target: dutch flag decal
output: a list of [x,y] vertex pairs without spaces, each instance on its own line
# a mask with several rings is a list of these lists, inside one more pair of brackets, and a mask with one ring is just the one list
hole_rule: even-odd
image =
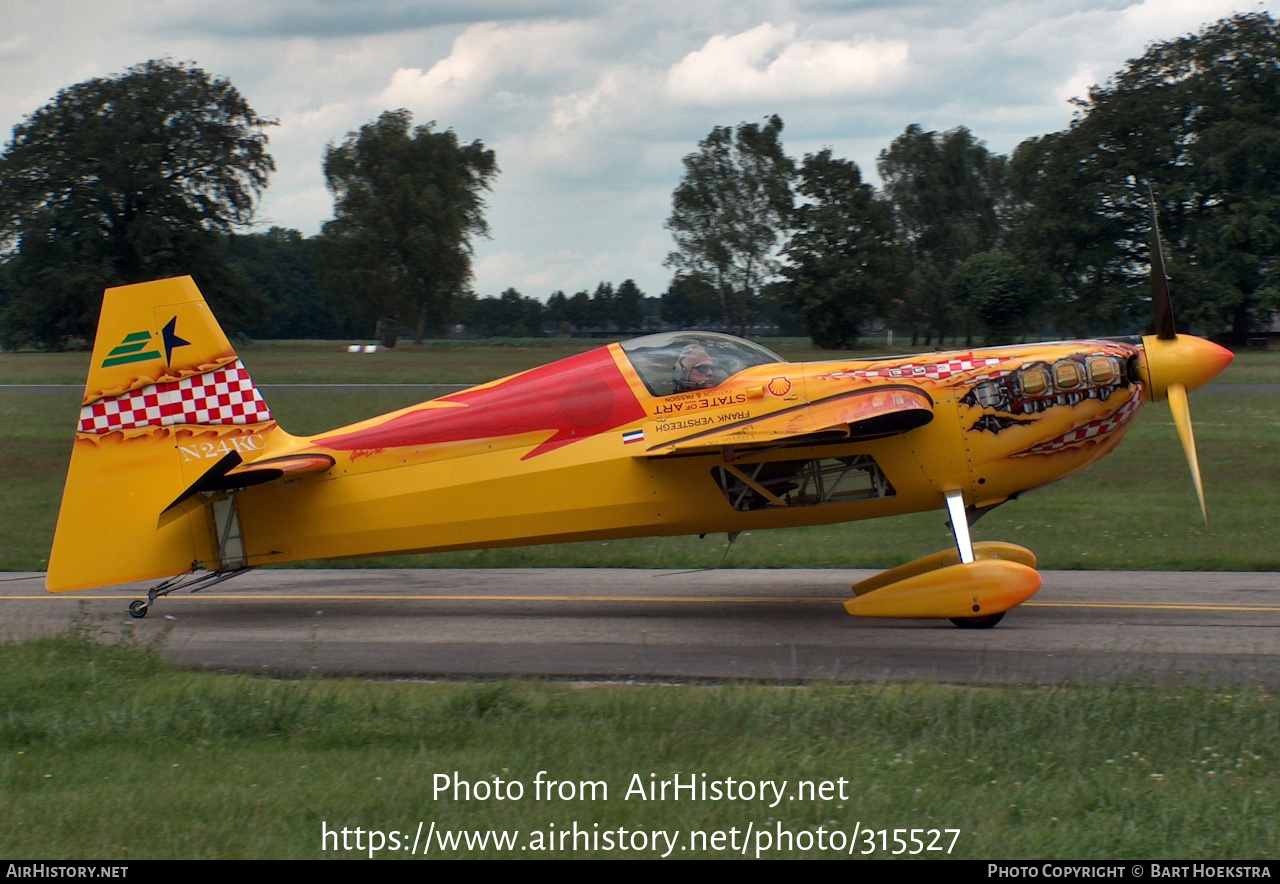
[[646,435],[642,429],[633,430],[624,432],[622,437],[625,444],[644,441]]

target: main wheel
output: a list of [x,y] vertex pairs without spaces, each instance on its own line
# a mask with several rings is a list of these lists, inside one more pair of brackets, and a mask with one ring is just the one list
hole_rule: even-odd
[[134,600],[128,607],[129,614],[135,619],[139,619],[143,618],[147,615],[148,609],[147,603],[141,600]]
[[952,623],[957,627],[963,629],[988,629],[994,627],[1001,621],[1006,612],[1001,612],[993,615],[974,617],[950,618]]

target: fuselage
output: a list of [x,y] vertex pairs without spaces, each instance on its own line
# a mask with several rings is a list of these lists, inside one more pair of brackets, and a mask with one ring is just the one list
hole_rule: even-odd
[[[981,510],[1081,469],[1111,451],[1132,424],[1143,402],[1141,343],[1085,340],[864,360],[787,363],[769,353],[705,388],[675,392],[664,359],[689,345],[681,336],[655,336],[653,346],[614,344],[484,385],[309,438],[251,428],[221,432],[252,461],[312,453],[334,458],[326,471],[244,489],[236,494],[247,564],[626,537],[738,531],[843,522],[943,508],[945,494],[960,490],[967,505]],[[904,425],[860,423],[850,404],[895,400],[895,414],[918,415]],[[715,352],[720,337],[702,335]]]

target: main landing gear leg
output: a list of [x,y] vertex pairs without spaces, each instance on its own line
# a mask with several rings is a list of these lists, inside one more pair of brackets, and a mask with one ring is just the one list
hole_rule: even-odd
[[[952,491],[945,494],[951,527],[962,564],[972,563],[975,559],[969,528],[969,522],[961,491]],[[985,616],[961,617],[949,618],[956,627],[963,629],[990,629],[1001,621],[1005,612]],[[978,609],[976,603],[973,608]]]
[[146,617],[149,608],[159,599],[175,591],[186,589],[193,593],[206,589],[249,571],[252,567],[240,567],[232,569],[213,571],[196,574],[193,570],[173,577],[149,589],[146,600],[136,599],[128,605],[128,612],[132,618],[139,619]]

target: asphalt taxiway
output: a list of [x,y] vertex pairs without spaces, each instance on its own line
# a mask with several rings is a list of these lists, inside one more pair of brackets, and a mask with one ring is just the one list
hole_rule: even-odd
[[959,630],[946,621],[852,619],[841,608],[852,583],[875,572],[847,570],[761,570],[659,571],[626,569],[332,570],[256,570],[207,592],[163,598],[142,621],[128,617],[125,606],[146,590],[138,586],[52,595],[43,590],[43,574],[0,573],[0,639],[26,638],[78,630],[159,645],[166,660],[188,666],[282,674],[349,674],[398,677],[519,676],[622,680],[932,680],[953,683],[1072,683],[1102,681],[1280,682],[1280,573],[1046,571],[1041,591],[991,630]]

